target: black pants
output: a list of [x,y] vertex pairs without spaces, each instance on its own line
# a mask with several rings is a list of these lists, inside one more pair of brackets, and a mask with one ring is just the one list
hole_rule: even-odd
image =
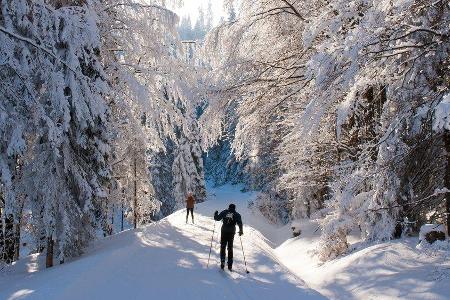
[[186,221],[187,222],[188,220],[189,212],[191,212],[192,220],[193,221],[194,221],[194,217],[193,212],[194,208],[187,208]]
[[228,249],[228,266],[232,266],[233,262],[233,242],[235,233],[233,232],[221,232],[221,246],[220,253],[221,263],[225,263],[225,257],[226,257],[225,252],[226,246]]

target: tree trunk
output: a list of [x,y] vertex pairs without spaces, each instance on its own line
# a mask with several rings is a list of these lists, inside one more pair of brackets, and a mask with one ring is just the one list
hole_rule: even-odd
[[20,196],[19,197],[15,198],[21,202],[17,204],[19,205],[19,211],[17,214],[17,220],[15,220],[14,225],[14,241],[13,239],[14,245],[14,256],[13,260],[15,261],[19,260],[20,256],[20,252],[21,232],[21,224],[23,211],[24,201],[24,197]]
[[112,204],[112,210],[111,221],[111,225],[114,225],[114,218],[115,210],[115,206],[116,205]]
[[124,231],[124,205],[122,201],[121,208],[121,231]]
[[136,150],[134,153],[134,202],[133,206],[134,220],[134,227],[136,230],[137,226],[138,217],[137,208],[137,167]]
[[[43,253],[46,247],[46,234],[44,226],[43,225],[38,227],[39,229],[39,238],[38,242],[37,249],[39,253]],[[44,218],[44,208],[42,205],[39,215],[40,219],[43,220]]]
[[[445,186],[449,191],[450,189],[450,130],[446,130],[444,133],[444,139],[445,147],[447,158],[447,163],[445,177]],[[447,192],[445,197],[446,201],[446,209],[447,235],[450,236],[450,192]]]
[[307,215],[308,220],[311,216],[311,202],[309,198],[306,201]]
[[15,261],[19,260],[20,254],[20,243],[21,231],[20,220],[18,223],[14,224],[14,254],[13,261]]
[[4,259],[7,264],[13,263],[14,259],[14,243],[15,239],[14,230],[14,218],[12,214],[8,214],[5,218],[5,223],[4,244]]
[[3,201],[4,200],[0,199],[1,200],[0,205],[0,261],[3,261],[4,257],[3,258],[4,250],[4,243],[3,226],[3,214],[2,207]]
[[52,238],[53,237],[47,237],[47,246],[46,263],[46,267],[49,268],[53,266],[53,258],[54,246],[54,242]]

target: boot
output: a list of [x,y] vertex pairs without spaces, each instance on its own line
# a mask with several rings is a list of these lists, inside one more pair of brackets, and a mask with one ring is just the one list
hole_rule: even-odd
[[224,262],[223,263],[222,261],[220,266],[223,271],[224,269],[224,265],[225,267]]

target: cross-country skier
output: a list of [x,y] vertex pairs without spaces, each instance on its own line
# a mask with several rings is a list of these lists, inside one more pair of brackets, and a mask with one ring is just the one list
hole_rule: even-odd
[[188,220],[189,212],[191,213],[192,221],[193,225],[194,223],[194,217],[193,213],[195,201],[195,199],[192,193],[193,192],[189,192],[187,197],[185,201],[186,201],[186,208],[187,212],[186,217],[186,223],[188,223]]
[[224,269],[225,259],[225,250],[227,246],[228,252],[228,269],[232,272],[233,256],[233,244],[234,236],[236,232],[236,225],[240,226],[239,227],[239,235],[243,235],[243,226],[241,216],[240,214],[236,212],[236,207],[234,204],[230,204],[228,209],[224,210],[220,214],[216,210],[214,214],[214,220],[218,221],[222,220],[223,224],[221,228],[221,248],[220,252],[221,264],[221,269]]

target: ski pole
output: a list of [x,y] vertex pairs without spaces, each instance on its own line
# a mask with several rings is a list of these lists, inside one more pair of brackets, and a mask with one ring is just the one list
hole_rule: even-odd
[[[215,242],[215,246],[216,248],[218,244],[219,246],[219,250],[220,248],[220,240],[219,233],[220,231],[218,230],[216,235]],[[218,259],[217,262],[219,265],[220,261],[220,255],[216,258]]]
[[244,260],[245,268],[247,274],[250,273],[247,268],[246,260],[243,246],[242,240],[240,235],[239,235],[241,246],[243,254],[243,255]]
[[214,237],[215,227],[216,221],[214,221],[214,225],[213,230],[211,241],[210,247],[208,260],[207,267],[208,269],[209,265],[210,257],[211,255],[212,245]]

